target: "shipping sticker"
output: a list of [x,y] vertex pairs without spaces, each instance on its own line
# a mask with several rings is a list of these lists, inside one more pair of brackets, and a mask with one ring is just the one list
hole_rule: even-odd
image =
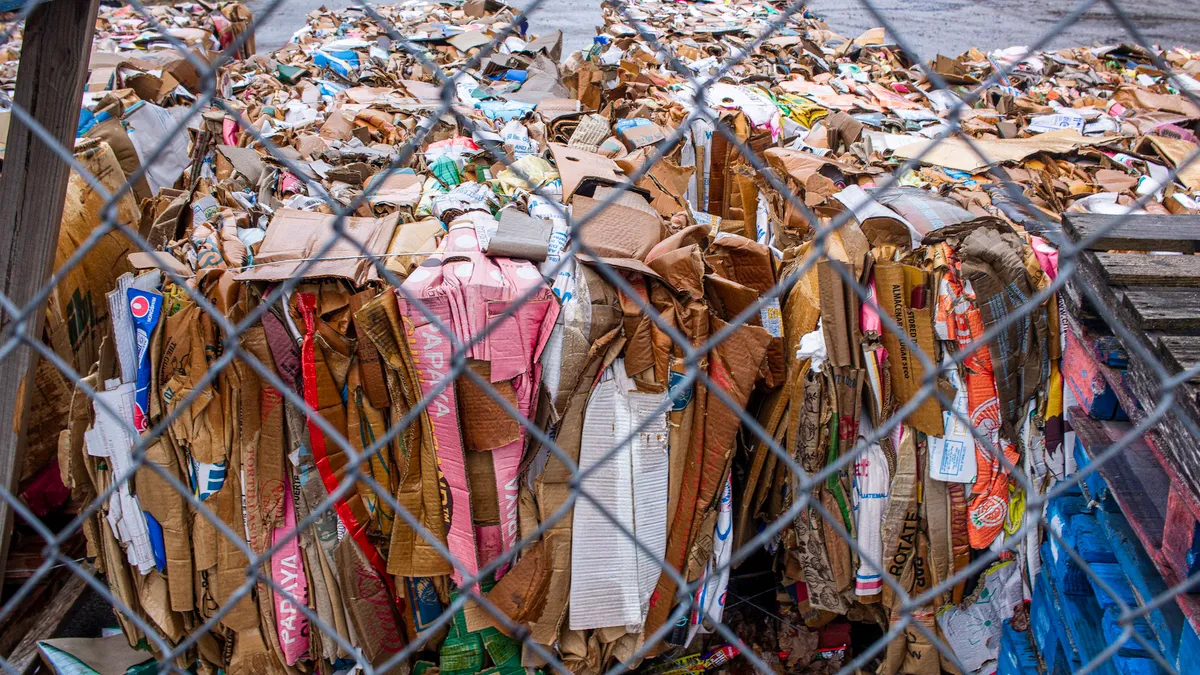
[[226,478],[227,468],[224,462],[216,464],[201,462],[193,458],[189,458],[191,466],[191,477],[193,485],[194,495],[201,501],[205,501],[222,488]]
[[686,373],[671,370],[669,376],[669,389],[672,394],[672,403],[671,412],[681,412],[686,409],[691,402],[692,398],[694,385],[690,385],[685,389],[679,390],[680,383],[686,378]]
[[760,307],[760,320],[763,328],[766,329],[771,336],[776,338],[783,337],[782,318],[782,313],[780,304],[777,298],[772,298]]
[[697,224],[709,227],[709,236],[715,238],[720,232],[720,224],[722,220],[721,216],[711,214],[697,211],[692,213]]

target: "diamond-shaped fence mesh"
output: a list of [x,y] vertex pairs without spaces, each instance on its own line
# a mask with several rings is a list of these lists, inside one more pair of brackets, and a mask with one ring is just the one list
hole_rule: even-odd
[[[212,673],[657,673],[1192,673],[1199,651],[1200,602],[1190,593],[1200,565],[1199,352],[1200,281],[1199,54],[1148,44],[1130,7],[1085,0],[1024,47],[950,57],[924,52],[868,0],[861,6],[882,27],[844,38],[797,2],[608,0],[596,39],[573,54],[538,23],[563,7],[418,1],[317,11],[285,47],[256,55],[253,34],[287,3],[261,6],[50,1],[5,3],[0,69],[7,140],[0,176],[1,492],[8,582],[0,609],[0,662],[9,673],[31,672],[30,638],[49,667]],[[66,578],[104,600],[121,632],[97,643],[53,641],[56,620],[24,629]],[[1044,51],[1061,31],[1094,12],[1107,12],[1128,34],[1122,45]]]

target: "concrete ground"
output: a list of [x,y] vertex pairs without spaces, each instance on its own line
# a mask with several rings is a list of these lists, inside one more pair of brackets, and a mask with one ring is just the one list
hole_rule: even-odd
[[[938,53],[954,56],[973,46],[988,50],[1032,43],[1080,4],[1079,0],[869,0],[908,44],[924,58],[931,58]],[[1148,41],[1167,47],[1181,45],[1200,50],[1200,30],[1196,29],[1200,6],[1196,0],[1114,0],[1127,12]],[[560,28],[564,33],[564,54],[587,46],[601,21],[600,0],[543,0],[531,18],[531,30],[537,34]],[[1129,37],[1104,0],[1100,0],[1048,45],[1052,48],[1129,41]],[[281,46],[304,24],[307,13],[321,6],[340,7],[356,4],[342,0],[282,0],[278,8],[259,28],[256,35],[259,50],[264,52]],[[809,0],[809,8],[842,34],[853,36],[880,24],[865,8],[866,0]],[[258,17],[273,0],[250,0],[246,2]],[[528,7],[533,0],[511,0],[517,7]]]

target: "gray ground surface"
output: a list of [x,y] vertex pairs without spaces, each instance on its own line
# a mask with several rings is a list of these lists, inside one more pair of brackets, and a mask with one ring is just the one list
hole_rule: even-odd
[[[871,5],[890,23],[908,47],[927,60],[938,53],[955,56],[974,46],[987,50],[1012,46],[1031,46],[1083,3],[1078,0],[870,0]],[[1114,0],[1146,40],[1166,48],[1178,46],[1200,49],[1200,30],[1196,21],[1200,16],[1200,3],[1196,0]],[[1046,47],[1050,49],[1134,41],[1106,1],[1097,1],[1085,13],[1057,34]],[[851,36],[883,24],[866,9],[866,0],[810,0],[808,8],[824,18],[835,31]]]
[[[557,29],[562,30],[564,35],[563,55],[590,45],[596,27],[602,23],[600,7],[600,0],[542,0],[530,17],[531,32],[541,34]],[[308,12],[323,6],[333,8],[360,6],[358,2],[342,0],[281,0],[278,6],[256,31],[256,45],[259,52],[265,52],[277,48],[287,42],[295,31],[304,26]],[[258,18],[274,0],[243,0]],[[535,0],[507,0],[510,5],[520,8],[530,7]],[[374,0],[375,4],[385,4],[399,0]]]
[[[912,49],[927,59],[938,53],[954,56],[974,46],[989,50],[1017,45],[1029,46],[1081,4],[1075,0],[869,0]],[[1200,0],[1117,0],[1147,40],[1166,47],[1180,45],[1200,50]],[[601,20],[599,0],[543,0],[530,21],[534,32],[562,29],[564,33],[564,54],[587,46]],[[1128,34],[1104,1],[1099,1],[1049,44],[1050,48],[1111,43],[1129,40]],[[258,49],[264,52],[284,44],[295,30],[304,25],[306,14],[322,5],[341,7],[353,4],[345,1],[285,0],[257,31]],[[824,17],[836,31],[852,36],[880,24],[864,7],[865,0],[810,0],[809,9]],[[249,7],[259,16],[272,0],[249,0]],[[518,7],[528,7],[532,0],[513,0]]]

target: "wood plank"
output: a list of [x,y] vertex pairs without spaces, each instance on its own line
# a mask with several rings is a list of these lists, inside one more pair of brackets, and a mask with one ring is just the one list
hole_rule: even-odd
[[1193,668],[1196,663],[1200,663],[1200,637],[1198,637],[1196,631],[1185,628],[1182,635],[1177,666],[1176,667],[1179,672],[1188,672],[1188,669]]
[[1125,303],[1138,321],[1142,329],[1178,333],[1200,330],[1200,288],[1157,287],[1136,287],[1126,289],[1122,292]]
[[[1162,544],[1161,539],[1167,511],[1167,494],[1172,482],[1144,440],[1139,438],[1101,465],[1098,470],[1120,508],[1148,550],[1158,551]],[[1089,418],[1081,408],[1071,408],[1072,426],[1089,457],[1094,458],[1122,439],[1133,427],[1127,422],[1098,421]]]
[[[1194,426],[1200,416],[1194,396],[1182,395],[1176,397],[1172,406],[1150,429],[1164,442],[1150,444],[1161,451],[1166,458],[1169,473],[1176,473],[1180,479],[1172,479],[1173,484],[1180,484],[1193,516],[1200,520],[1200,453],[1200,444],[1183,421],[1186,417]],[[1159,378],[1142,359],[1131,358],[1126,377],[1122,378],[1132,395],[1146,406],[1146,410],[1128,413],[1134,422],[1139,422],[1148,416],[1148,412],[1161,401],[1161,387]]]
[[1197,519],[1191,512],[1188,502],[1189,496],[1184,486],[1173,485],[1168,495],[1166,521],[1164,526],[1162,551],[1165,561],[1177,574],[1181,578],[1188,576],[1191,563],[1189,557],[1197,525]]
[[[1100,302],[1114,310],[1115,319],[1128,329],[1129,334],[1120,340],[1131,356],[1126,370],[1120,371],[1103,367],[1102,372],[1111,384],[1122,406],[1135,424],[1146,418],[1148,413],[1161,399],[1159,375],[1144,360],[1135,356],[1134,345],[1125,343],[1129,338],[1144,350],[1154,354],[1158,352],[1157,339],[1136,327],[1136,322],[1116,291],[1106,280],[1096,256],[1103,255],[1084,252],[1076,272],[1080,283],[1094,289]],[[1147,437],[1147,444],[1156,454],[1172,479],[1172,483],[1186,486],[1189,509],[1200,520],[1200,445],[1183,420],[1200,426],[1200,402],[1191,390],[1188,395],[1179,396],[1171,410],[1153,425]],[[1173,256],[1177,258],[1194,258],[1190,256]]]
[[1040,571],[1034,581],[1030,611],[1030,629],[1035,645],[1047,667],[1047,671],[1052,674],[1072,672],[1080,667],[1078,657],[1069,641],[1054,605],[1054,596],[1049,584],[1049,576]]
[[1149,214],[1116,216],[1097,214],[1063,214],[1063,230],[1073,243],[1099,232],[1105,233],[1084,248],[1093,251],[1155,251],[1193,253],[1200,249],[1200,216],[1153,215]]
[[[30,536],[22,536],[23,532],[17,528],[10,543],[8,562],[4,580],[5,585],[18,584],[31,577],[45,561],[45,540],[39,535],[35,533]],[[86,541],[82,531],[77,531],[59,546],[62,555],[75,559],[83,557],[86,552]],[[4,626],[0,623],[0,634]],[[4,641],[0,639],[0,647]]]
[[[1095,595],[1072,595],[1062,592],[1056,585],[1044,565],[1040,573],[1044,576],[1040,581],[1049,583],[1048,589],[1058,618],[1062,622],[1069,640],[1078,654],[1080,666],[1085,666],[1093,662],[1108,646],[1102,631],[1100,620],[1102,613]],[[1096,665],[1092,672],[1108,675],[1118,675],[1116,667],[1110,658]]]
[[1108,329],[1103,320],[1093,307],[1088,296],[1080,289],[1077,277],[1071,276],[1059,292],[1059,298],[1067,312],[1079,321],[1090,327]]
[[1026,630],[1019,631],[1014,628],[1010,619],[1006,619],[1002,624],[999,661],[997,675],[1031,675],[1036,674],[1045,675],[1039,662],[1030,631]]
[[1044,564],[1035,583],[1045,595],[1040,600],[1046,604],[1041,610],[1048,618],[1057,640],[1064,650],[1066,658],[1072,672],[1082,667],[1085,658],[1076,642],[1074,637],[1069,630],[1061,600],[1061,596]]
[[1181,255],[1137,253],[1113,253],[1097,252],[1084,254],[1084,258],[1093,255],[1099,264],[1105,279],[1109,284],[1116,286],[1147,286],[1192,287],[1200,286],[1200,257],[1192,255]]
[[[1160,354],[1164,356],[1165,364],[1174,369],[1174,372],[1181,372],[1200,364],[1200,336],[1161,335],[1157,336]],[[1199,373],[1188,380],[1193,383],[1200,382],[1200,373]]]
[[1067,321],[1071,331],[1084,342],[1093,358],[1098,362],[1119,369],[1126,368],[1128,363],[1128,352],[1103,319],[1099,319],[1099,325],[1090,325],[1086,319],[1082,319],[1068,307]]
[[[69,165],[14,115],[8,133],[4,170],[0,177],[0,290],[20,308],[31,302],[51,274],[69,175]],[[99,0],[60,0],[39,5],[30,12],[25,26],[14,103],[35,119],[58,144],[70,152],[74,144]],[[22,458],[22,443],[32,387],[17,386],[37,361],[34,352],[25,346],[16,349],[0,362],[0,447],[0,487],[16,493]],[[0,577],[2,579],[14,514],[6,503],[0,505]],[[21,333],[40,340],[45,311],[39,306],[26,318]],[[0,324],[10,336],[13,317],[0,315]]]
[[[1146,606],[1168,589],[1154,563],[1145,552],[1136,535],[1122,515],[1098,511],[1097,518],[1107,536],[1139,606]],[[1154,634],[1161,651],[1169,662],[1175,662],[1186,620],[1179,606],[1167,604],[1146,614],[1146,619]]]
[[71,615],[71,611],[87,587],[86,582],[80,577],[68,571],[60,589],[47,602],[41,605],[27,623],[23,621],[21,628],[25,629],[22,638],[5,658],[13,672],[24,675],[31,672],[38,661],[37,641],[54,636]]
[[[24,5],[28,4],[31,0],[0,0],[0,12],[19,12]],[[41,0],[44,2],[48,2],[52,0]]]
[[[1165,467],[1163,459],[1143,437],[1135,440],[1099,467],[1098,471],[1104,477],[1109,493],[1117,503],[1128,527],[1136,537],[1161,578],[1169,587],[1179,583],[1184,577],[1172,565],[1164,546],[1169,494],[1187,488]],[[1072,408],[1070,413],[1077,440],[1091,459],[1102,453],[1127,434],[1132,427],[1132,423],[1091,420],[1080,408]],[[1174,598],[1193,630],[1200,629],[1200,594],[1181,594]]]

